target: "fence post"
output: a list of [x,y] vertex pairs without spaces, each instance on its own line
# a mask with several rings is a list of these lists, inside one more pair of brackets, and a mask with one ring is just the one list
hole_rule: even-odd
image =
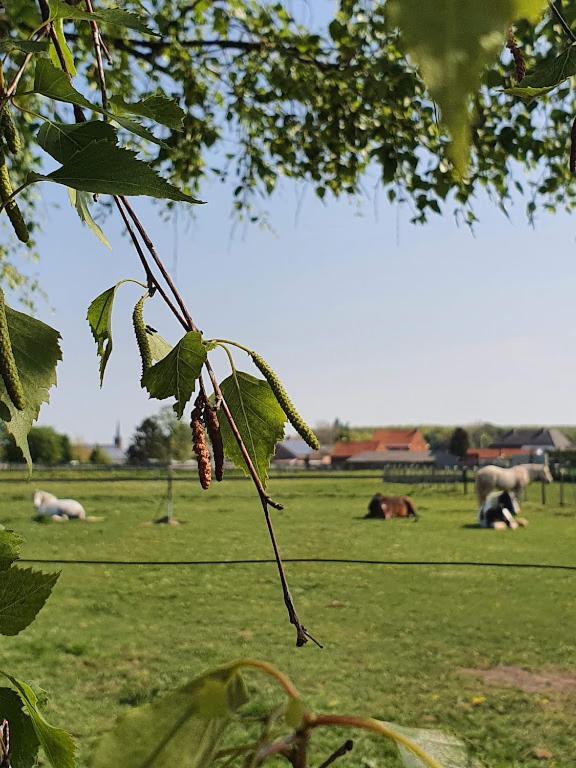
[[468,475],[467,468],[463,467],[462,471],[462,475],[463,491],[464,495],[467,495],[468,491]]
[[541,502],[544,507],[546,504],[546,485],[544,481],[542,481],[541,484]]
[[564,468],[560,468],[560,506],[564,506],[565,504],[564,493]]

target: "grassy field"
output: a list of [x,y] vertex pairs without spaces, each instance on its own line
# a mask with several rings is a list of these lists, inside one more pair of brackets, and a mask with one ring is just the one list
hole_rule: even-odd
[[[2,640],[2,667],[50,692],[50,716],[78,736],[83,767],[92,744],[118,714],[188,680],[210,666],[244,655],[270,661],[289,674],[312,706],[328,712],[365,714],[410,725],[444,728],[461,735],[488,768],[575,767],[576,677],[575,608],[576,572],[519,569],[290,564],[286,568],[302,620],[326,647],[294,648],[292,630],[287,621],[273,564],[206,567],[134,567],[67,565],[50,600],[33,625],[16,638]],[[409,488],[421,516],[421,522],[361,520],[371,494],[383,488],[376,478],[325,476],[312,479],[274,479],[271,490],[287,507],[274,518],[285,557],[339,557],[368,559],[473,561],[576,564],[576,510],[570,490],[567,506],[539,506],[536,491],[523,509],[532,524],[525,530],[498,533],[466,527],[474,522],[474,501],[456,489]],[[41,525],[31,522],[31,485],[13,476],[0,483],[0,522],[25,536],[24,557],[169,560],[268,558],[270,548],[261,514],[249,483],[233,480],[202,493],[192,480],[175,483],[176,514],[185,524],[178,528],[145,524],[158,516],[165,485],[157,480],[84,481],[69,474],[64,481],[34,478],[34,486],[81,500],[91,515],[104,515],[104,523]],[[554,672],[556,684],[529,692],[525,680],[504,680],[501,687],[462,672],[512,665],[533,673]],[[360,735],[353,752],[337,765],[376,768],[398,765],[388,748]],[[343,735],[323,735],[310,765],[317,766]],[[539,749],[550,757],[537,759]]]

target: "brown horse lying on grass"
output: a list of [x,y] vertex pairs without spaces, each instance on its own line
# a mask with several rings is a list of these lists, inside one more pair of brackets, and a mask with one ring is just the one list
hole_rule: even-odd
[[414,521],[418,520],[418,516],[411,501],[408,497],[402,496],[391,497],[377,493],[371,500],[368,506],[368,513],[364,518],[378,518],[382,519],[403,518],[413,518]]

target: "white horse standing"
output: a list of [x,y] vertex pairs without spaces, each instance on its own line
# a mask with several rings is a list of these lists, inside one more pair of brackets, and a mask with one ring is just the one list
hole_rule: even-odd
[[546,483],[552,483],[553,479],[547,464],[522,464],[509,468],[504,468],[492,465],[480,468],[476,477],[476,491],[479,503],[482,506],[490,492],[495,490],[510,491],[520,496],[529,483],[535,480],[540,480]]
[[55,496],[44,491],[36,490],[33,495],[33,504],[38,517],[48,517],[57,522],[73,519],[83,520],[87,519],[85,510],[81,504],[77,501],[72,499],[59,499]]

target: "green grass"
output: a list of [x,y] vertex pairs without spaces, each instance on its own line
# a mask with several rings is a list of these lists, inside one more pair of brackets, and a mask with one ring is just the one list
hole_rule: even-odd
[[[511,688],[496,688],[458,673],[460,668],[516,665],[531,670],[576,670],[574,591],[576,572],[470,568],[289,564],[287,570],[302,621],[326,648],[295,648],[273,565],[160,568],[128,568],[66,565],[52,597],[33,625],[16,638],[2,638],[2,667],[50,692],[50,717],[72,731],[81,744],[81,766],[85,764],[91,746],[118,714],[188,680],[206,668],[243,655],[268,660],[290,675],[314,709],[337,713],[358,713],[410,725],[445,728],[463,737],[488,768],[535,768],[544,764],[530,755],[535,746],[553,753],[546,766],[573,768],[576,693],[530,694]],[[179,560],[269,557],[271,551],[258,503],[248,482],[231,480],[202,493],[192,480],[175,483],[177,516],[186,523],[179,528],[144,525],[158,515],[165,484],[158,481],[81,481],[69,473],[64,480],[0,481],[0,522],[25,536],[24,557]],[[524,509],[532,525],[517,532],[478,531],[464,526],[474,521],[474,498],[462,496],[460,489],[408,488],[421,514],[421,522],[361,520],[371,494],[382,489],[378,480],[364,477],[333,477],[274,479],[270,490],[287,508],[273,516],[284,556],[417,560],[470,560],[576,564],[576,506],[538,506],[536,488]],[[31,522],[31,491],[34,486],[81,500],[91,515],[105,515],[105,523],[41,525]],[[397,765],[389,750],[361,735],[352,754],[337,764],[370,768]],[[343,734],[323,735],[310,765],[318,765]]]

